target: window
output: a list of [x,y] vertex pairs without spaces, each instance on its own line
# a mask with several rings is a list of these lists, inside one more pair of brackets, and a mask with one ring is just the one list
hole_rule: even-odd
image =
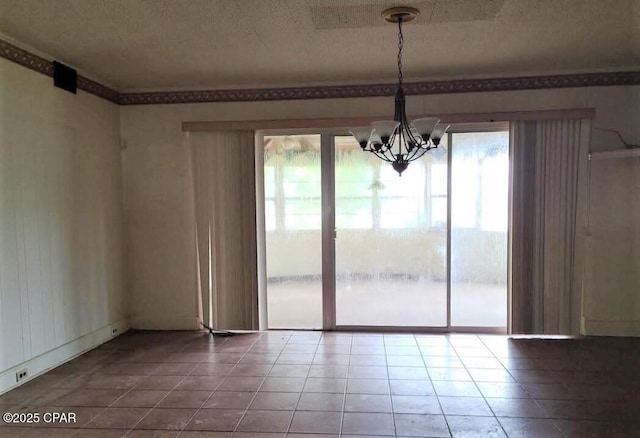
[[272,231],[276,229],[276,177],[275,173],[276,169],[274,165],[265,166],[264,171],[265,202],[265,225],[266,231]]
[[[427,153],[422,159],[412,162],[409,171],[399,177],[391,165],[370,154],[363,153],[357,143],[350,137],[336,136],[335,178],[336,228],[341,229],[407,229],[424,227],[443,228],[447,223],[447,159],[438,159]],[[321,230],[321,187],[319,135],[299,136],[265,136],[265,223],[267,231],[284,230]]]
[[481,218],[481,229],[488,231],[495,231],[506,232],[508,229],[508,213],[506,216],[503,212],[508,211],[508,184],[503,183],[509,180],[509,174],[508,153],[505,146],[505,150],[498,154],[484,159],[482,167],[482,192],[483,206]]
[[386,187],[380,193],[381,219],[381,227],[386,229],[413,228],[419,227],[424,222],[425,212],[425,166],[423,161],[416,161],[410,164],[411,172],[407,171],[400,178],[394,169],[387,163],[380,162],[382,184]]
[[504,183],[509,180],[508,149],[508,132],[499,132],[467,133],[454,133],[454,144],[453,155],[455,162],[452,178],[453,190],[455,195],[452,199],[452,209],[458,213],[452,218],[452,226],[458,228],[478,229],[485,231],[506,232],[508,228],[508,216],[502,212],[508,211],[508,184]]
[[336,184],[336,228],[341,229],[371,229],[373,225],[373,218],[372,211],[375,194],[380,188],[376,178],[377,171],[369,161],[370,157],[362,152],[359,147],[355,148],[352,143],[343,137],[336,137],[336,168],[335,172]]
[[452,178],[452,191],[457,195],[452,198],[452,210],[458,212],[452,220],[452,226],[456,228],[477,228],[477,210],[478,194],[476,190],[470,188],[475,188],[478,177],[478,166],[474,159],[473,154],[466,155],[462,152],[461,147],[456,143],[454,146],[454,153],[456,157],[463,156],[464,158],[457,161]]
[[271,136],[265,137],[264,173],[265,195],[265,227],[267,231],[298,230],[321,230],[321,212],[320,207],[321,201],[320,162],[320,135],[292,135],[290,136]]
[[[302,230],[321,229],[321,193],[320,170],[319,166],[307,165],[297,163],[283,166],[283,176],[282,181],[284,200],[284,210],[285,228],[289,230]],[[306,157],[302,157],[301,161],[306,161]]]
[[444,228],[447,224],[447,163],[434,163],[429,166],[430,172],[430,194],[429,198],[430,202],[430,227]]

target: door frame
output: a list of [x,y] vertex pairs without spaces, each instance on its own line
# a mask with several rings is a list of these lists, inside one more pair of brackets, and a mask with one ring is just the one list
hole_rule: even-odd
[[336,265],[335,240],[336,236],[335,215],[335,151],[334,134],[322,133],[320,150],[321,158],[321,198],[322,236],[322,292],[323,330],[336,330]]
[[447,153],[448,165],[448,175],[447,207],[448,213],[447,218],[448,222],[447,227],[447,295],[448,304],[447,309],[448,332],[465,333],[494,334],[510,334],[511,308],[511,246],[509,243],[511,240],[511,221],[512,213],[511,204],[512,173],[511,160],[512,154],[511,147],[510,122],[486,123],[476,124],[470,123],[457,125],[453,125],[448,132],[448,148],[455,147],[453,143],[453,135],[461,133],[488,132],[509,132],[508,147],[508,197],[507,212],[508,216],[507,221],[507,270],[506,287],[507,285],[506,316],[505,325],[501,327],[483,326],[478,327],[470,326],[451,326],[451,236],[452,228],[451,224],[452,220],[452,164],[453,154]]
[[[335,216],[335,148],[334,137],[341,135],[348,135],[348,131],[341,129],[310,129],[280,129],[256,131],[256,164],[257,224],[260,237],[258,241],[258,294],[261,331],[268,328],[266,257],[266,234],[264,226],[264,151],[263,142],[264,136],[277,135],[315,134],[321,136],[321,183],[322,253],[322,307],[323,321],[322,330],[329,331],[398,332],[429,333],[452,333],[507,334],[511,317],[511,247],[507,247],[507,317],[504,327],[451,326],[451,216],[452,154],[447,152],[447,235],[446,239],[447,251],[446,259],[447,285],[446,326],[380,326],[358,325],[336,325],[336,264],[335,241],[336,237]],[[509,131],[509,122],[492,122],[488,123],[462,123],[452,125],[447,135],[448,149],[452,147],[453,134],[459,133]],[[508,212],[509,216],[508,224],[511,223],[511,203],[509,198]],[[511,193],[511,165],[509,171],[509,193]],[[507,241],[510,241],[511,229],[507,230]],[[511,148],[509,148],[509,162],[511,162]]]

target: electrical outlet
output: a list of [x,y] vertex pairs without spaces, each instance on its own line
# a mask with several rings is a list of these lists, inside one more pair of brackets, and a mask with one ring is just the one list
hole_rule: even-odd
[[112,328],[112,335],[113,335],[117,334],[118,330],[117,328]]
[[19,382],[25,379],[28,375],[28,371],[26,368],[16,372],[16,382]]

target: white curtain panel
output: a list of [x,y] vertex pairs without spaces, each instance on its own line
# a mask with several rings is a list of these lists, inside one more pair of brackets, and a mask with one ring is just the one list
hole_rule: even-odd
[[511,253],[512,257],[512,333],[555,334],[579,334],[581,330],[583,261],[584,255],[584,227],[586,216],[587,168],[591,123],[589,119],[574,120],[548,120],[515,122],[512,126],[512,170],[513,180]]
[[255,159],[254,131],[230,131],[226,132],[189,132],[192,165],[196,226],[196,247],[198,258],[198,273],[199,293],[203,323],[212,328],[222,330],[254,330],[258,328],[258,308],[256,242]]

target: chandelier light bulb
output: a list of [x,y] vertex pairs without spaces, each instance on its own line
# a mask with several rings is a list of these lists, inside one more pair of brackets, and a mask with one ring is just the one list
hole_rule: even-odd
[[440,142],[442,138],[447,131],[449,129],[450,125],[446,125],[439,123],[435,128],[432,133],[431,139],[434,145],[437,146]]
[[379,134],[374,130],[371,130],[371,134],[370,141],[372,145],[381,144],[383,143],[381,138]]
[[413,121],[412,124],[415,128],[419,135],[420,135],[424,142],[428,142],[435,127],[441,121],[437,118],[433,117],[427,117],[425,118],[420,118]]
[[349,131],[360,145],[362,149],[365,149],[369,141],[372,136],[372,127],[356,127],[358,128],[353,128]]
[[383,143],[387,144],[399,125],[399,122],[395,121],[378,121],[371,124],[375,131],[382,141]]

